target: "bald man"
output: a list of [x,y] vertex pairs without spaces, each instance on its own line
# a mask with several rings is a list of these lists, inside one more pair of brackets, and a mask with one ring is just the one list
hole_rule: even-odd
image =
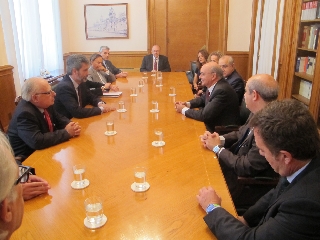
[[167,72],[171,72],[171,70],[169,62],[167,57],[163,55],[160,55],[160,48],[158,45],[154,45],[152,48],[152,54],[146,55],[143,59],[140,70],[140,72],[154,72],[158,71]]
[[275,173],[265,158],[259,154],[259,150],[256,144],[253,132],[249,125],[250,120],[254,114],[265,107],[268,103],[277,99],[278,95],[278,85],[274,78],[267,74],[259,74],[251,77],[246,84],[246,91],[244,96],[247,108],[251,111],[251,113],[245,125],[241,126],[238,131],[232,132],[221,136],[217,133],[210,134],[209,132],[205,132],[201,139],[203,146],[216,153],[232,197],[236,206],[242,206],[252,201],[251,205],[268,191],[270,187],[263,189],[259,186],[260,189],[252,189],[251,199],[242,199],[237,187],[237,180],[238,176],[247,177],[249,176],[254,177],[258,176],[269,177],[275,176]]
[[183,102],[179,101],[175,103],[175,108],[177,112],[196,120],[204,122],[206,129],[210,132],[215,132],[215,126],[239,124],[239,109],[237,96],[233,88],[223,79],[222,70],[218,64],[214,62],[210,62],[203,65],[200,71],[201,85],[207,87],[206,95],[205,93],[200,97],[191,100],[187,102]]
[[19,103],[10,122],[7,134],[11,145],[14,151],[15,156],[22,156],[27,157],[32,154],[35,150],[47,148],[66,141],[80,134],[81,128],[78,123],[72,122],[67,118],[56,112],[52,106],[56,95],[47,81],[41,78],[31,78],[26,81],[22,87],[22,99]]

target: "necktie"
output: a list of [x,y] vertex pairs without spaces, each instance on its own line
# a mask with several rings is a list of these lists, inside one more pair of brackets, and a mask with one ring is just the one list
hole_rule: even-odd
[[107,82],[103,81],[103,79],[100,73],[97,71],[97,75],[98,75],[101,82],[101,83],[105,84]]
[[44,116],[46,121],[48,125],[49,131],[52,132],[53,132],[53,126],[48,112],[45,108],[44,110]]
[[205,104],[207,104],[209,102],[210,98],[210,93],[208,89],[205,94]]
[[246,139],[248,136],[250,132],[250,128],[248,128],[245,132],[244,134],[238,143],[238,144],[234,152],[234,154],[237,154],[243,143]]
[[278,197],[283,193],[286,188],[290,183],[288,181],[286,177],[282,177],[280,181],[279,191],[278,192],[277,197]]
[[157,71],[157,58],[155,58],[154,61],[154,69],[152,70]]
[[82,99],[81,95],[82,97],[81,93],[81,89],[79,85],[77,89],[78,89],[78,96],[79,106],[82,107]]
[[106,69],[108,69],[106,62],[107,61],[103,61],[103,64]]

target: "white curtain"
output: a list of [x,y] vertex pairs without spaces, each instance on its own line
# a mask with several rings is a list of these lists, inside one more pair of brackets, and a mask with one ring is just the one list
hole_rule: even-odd
[[[251,74],[265,73],[273,75],[276,80],[277,75],[279,55],[282,21],[284,0],[280,0],[279,9],[277,9],[278,5],[278,0],[265,0],[263,8],[262,7],[262,0],[259,0],[257,13],[255,35],[254,49],[253,62],[253,73]],[[273,72],[272,71],[273,57],[275,60],[274,64],[275,68]],[[276,25],[277,15],[279,13],[278,20],[278,25]],[[278,28],[277,35],[275,39],[276,29]],[[274,49],[276,54],[274,57]]]
[[[14,66],[16,71],[15,78],[18,75],[21,86],[24,80],[31,77],[40,75],[40,69],[44,68],[49,71],[63,69],[63,60],[60,21],[59,4],[58,0],[1,0],[1,15],[4,32],[5,41],[9,64]],[[9,42],[13,40],[14,44]]]

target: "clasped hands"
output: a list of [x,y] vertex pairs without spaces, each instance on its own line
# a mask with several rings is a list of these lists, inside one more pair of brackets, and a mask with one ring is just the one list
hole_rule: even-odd
[[65,129],[69,134],[72,137],[79,136],[81,131],[81,126],[77,123],[79,122],[71,122],[67,124],[65,128]]
[[110,107],[105,104],[105,103],[98,103],[98,107],[102,107],[101,111],[102,109],[102,113],[104,113],[116,110],[116,108],[114,107]]
[[176,103],[175,101],[175,109],[178,113],[182,113],[182,109],[185,107],[191,107],[189,106],[191,105],[186,102],[177,101]]
[[221,142],[219,134],[215,132],[211,134],[209,131],[205,131],[205,133],[204,134],[200,136],[200,141],[202,142],[203,146],[207,148],[212,151],[212,149],[216,146],[221,144]]
[[101,87],[103,91],[105,89],[110,89],[110,91],[114,91],[115,92],[119,91],[119,87],[115,85],[110,83],[106,83],[105,85]]
[[22,183],[23,193],[23,198],[25,201],[33,198],[39,195],[46,193],[48,193],[48,190],[51,188],[47,181],[39,177],[34,175],[30,175],[28,180],[26,183]]

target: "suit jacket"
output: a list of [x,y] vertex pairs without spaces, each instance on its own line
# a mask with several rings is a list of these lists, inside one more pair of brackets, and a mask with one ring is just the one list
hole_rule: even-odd
[[116,75],[122,72],[122,71],[114,66],[111,61],[107,60],[103,60],[103,64],[106,68],[107,69],[114,75]]
[[[264,157],[259,154],[259,149],[257,148],[253,132],[252,130],[247,137],[243,140],[243,138],[249,128],[249,124],[250,120],[253,116],[252,112],[244,126],[241,126],[238,131],[231,132],[227,134],[223,135],[225,142],[224,146],[226,149],[222,150],[219,155],[219,162],[229,189],[232,196],[235,202],[235,192],[237,188],[237,180],[238,176],[243,177],[254,177],[259,176],[270,177],[274,177],[276,174]],[[241,146],[237,153],[236,150],[239,144]],[[241,140],[244,141],[240,144]]]
[[[145,72],[145,71],[149,72],[153,70],[153,55],[152,54],[144,56],[143,60],[141,65],[140,72]],[[171,72],[171,70],[169,62],[167,57],[163,55],[159,55],[158,64],[158,71],[167,72]]]
[[[96,82],[102,85],[100,87],[107,83],[111,83],[115,81],[117,81],[116,80],[115,76],[111,73],[107,74],[107,73],[103,71],[99,71],[100,76],[101,74],[102,79],[100,79],[100,78],[97,72],[99,72],[96,70],[91,66],[88,71],[89,74],[87,78],[89,80],[92,82]],[[91,85],[92,87],[95,85]]]
[[239,104],[240,106],[243,99],[245,86],[244,81],[241,76],[240,76],[236,70],[235,70],[232,72],[233,73],[224,79],[233,87],[236,92],[238,96],[239,102]]
[[[238,100],[237,95],[231,86],[225,80],[221,79],[216,84],[212,92],[211,93],[209,102],[206,105],[205,101],[206,97],[204,93],[201,97],[193,99],[189,101],[191,105],[189,109],[185,113],[186,116],[193,119],[204,122],[208,131],[214,132],[215,126],[239,124],[239,111]],[[192,108],[194,108],[201,108],[198,110]]]
[[215,234],[218,239],[254,239],[265,240],[288,239],[292,240],[311,239],[320,239],[320,158],[314,158],[309,164],[289,185],[281,195],[277,197],[280,184],[265,195],[253,206],[247,210],[243,216],[250,227],[244,225],[222,208],[215,209],[204,218],[204,219],[211,231]]
[[16,109],[10,122],[7,134],[8,134],[9,140],[14,152],[15,156],[23,156],[27,157],[31,154],[36,150],[47,148],[60,143],[66,141],[71,137],[68,132],[64,128],[70,121],[69,119],[61,115],[54,110],[53,106],[51,106],[47,109],[54,128],[54,132],[50,132],[48,125],[44,117],[44,114],[40,112],[40,110],[30,102],[21,99]]
[[[79,87],[81,91],[81,99],[82,101],[81,106],[79,106],[78,97],[72,81],[68,75],[64,75],[66,76],[61,80],[59,84],[57,84],[55,90],[56,94],[54,106],[55,110],[69,118],[75,117],[76,118],[84,118],[101,114],[101,108],[97,107],[98,103],[103,101],[95,95],[93,95],[87,87],[85,83],[80,83]],[[92,108],[86,108],[84,107],[89,104],[95,107]]]

